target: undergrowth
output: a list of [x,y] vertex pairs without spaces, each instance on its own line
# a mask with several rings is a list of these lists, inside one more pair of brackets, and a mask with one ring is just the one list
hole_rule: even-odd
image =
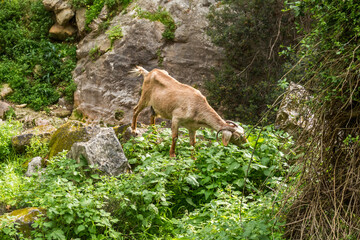
[[[281,152],[291,145],[287,135],[268,126],[263,129],[253,129],[249,137],[249,143],[239,147],[233,145],[226,147],[216,142],[215,132],[207,130],[198,130],[198,142],[194,148],[189,145],[186,131],[180,130],[184,136],[178,139],[176,159],[169,157],[169,148],[171,141],[169,128],[164,130],[157,127],[150,127],[145,135],[130,140],[123,145],[124,151],[133,169],[133,173],[120,175],[116,178],[102,175],[97,169],[88,167],[84,162],[78,163],[74,160],[66,158],[65,152],[48,161],[46,170],[39,176],[35,175],[29,179],[23,176],[24,170],[19,163],[7,161],[0,166],[1,203],[11,205],[13,209],[28,207],[41,207],[46,209],[46,217],[41,218],[33,224],[32,239],[215,239],[282,239],[282,219],[274,217],[278,207],[275,200],[281,196],[281,187],[285,187],[283,180],[289,168]],[[5,217],[0,222],[0,234],[3,239],[13,239],[17,233],[15,225],[10,223]]]
[[38,110],[56,102],[62,94],[71,101],[76,87],[71,75],[76,63],[76,47],[71,44],[61,43],[55,43],[49,40],[48,33],[50,28],[54,22],[53,21],[50,12],[46,11],[41,0],[32,1],[30,0],[23,1],[0,1],[0,83],[8,83],[14,91],[7,99],[17,103],[25,103],[33,109]]

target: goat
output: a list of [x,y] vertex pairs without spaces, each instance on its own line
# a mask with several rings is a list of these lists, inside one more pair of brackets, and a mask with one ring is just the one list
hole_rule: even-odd
[[150,72],[137,65],[131,72],[137,74],[138,76],[143,75],[144,78],[140,100],[134,109],[133,117],[131,126],[133,134],[135,133],[138,114],[147,106],[151,106],[152,113],[150,123],[154,125],[156,116],[171,120],[172,140],[170,151],[170,157],[175,157],[175,148],[178,135],[178,129],[180,126],[188,128],[191,146],[195,146],[196,130],[202,127],[212,128],[217,131],[217,140],[219,132],[222,132],[222,142],[226,147],[230,141],[238,145],[247,141],[244,133],[244,129],[234,122],[227,120],[223,120],[209,104],[201,92],[188,85],[179,82],[173,78],[164,70],[155,69]]

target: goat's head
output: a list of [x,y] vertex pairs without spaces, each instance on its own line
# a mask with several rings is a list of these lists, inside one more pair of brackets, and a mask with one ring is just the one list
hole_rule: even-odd
[[229,142],[231,142],[236,145],[240,145],[243,143],[248,142],[248,140],[246,138],[245,133],[243,128],[234,122],[229,120],[226,120],[226,123],[229,124],[218,131],[216,137],[218,141],[218,136],[221,131],[222,133],[222,141],[225,146],[227,146]]

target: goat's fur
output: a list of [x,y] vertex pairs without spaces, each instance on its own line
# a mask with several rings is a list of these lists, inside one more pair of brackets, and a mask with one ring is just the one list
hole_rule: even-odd
[[244,130],[239,126],[233,123],[228,123],[220,117],[212,107],[208,103],[205,97],[197,90],[185,84],[179,82],[173,78],[164,70],[155,69],[149,72],[140,66],[136,66],[131,72],[144,77],[141,96],[136,108],[135,106],[132,122],[132,129],[135,133],[138,114],[147,106],[152,106],[153,112],[151,119],[151,124],[155,124],[155,117],[160,117],[172,120],[172,143],[170,151],[170,156],[175,157],[175,147],[178,134],[178,129],[181,125],[189,130],[190,144],[194,146],[195,140],[196,130],[202,127],[214,128],[217,132],[222,131],[222,143],[226,146],[232,137],[246,141],[244,134]]

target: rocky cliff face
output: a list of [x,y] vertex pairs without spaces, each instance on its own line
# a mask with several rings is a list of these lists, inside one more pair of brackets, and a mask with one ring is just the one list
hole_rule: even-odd
[[[78,87],[75,93],[75,108],[90,119],[112,124],[123,124],[131,121],[133,107],[137,104],[140,94],[142,82],[142,78],[133,76],[128,72],[137,65],[142,66],[148,70],[155,68],[162,68],[179,81],[203,90],[205,80],[211,77],[210,69],[217,66],[221,60],[221,51],[213,46],[204,31],[207,24],[206,16],[210,6],[216,1],[206,0],[193,1],[179,0],[139,0],[129,6],[126,11],[113,18],[108,29],[113,29],[119,25],[122,30],[123,37],[111,43],[109,32],[100,34],[95,30],[84,38],[78,45],[77,55],[78,63],[73,75]],[[167,10],[175,21],[177,26],[174,40],[169,41],[161,37],[165,27],[162,23],[139,18],[136,9],[140,8],[144,11],[155,12],[160,5]],[[149,117],[149,110],[145,110],[140,116],[141,121],[147,122]],[[97,19],[98,24],[107,19]],[[98,26],[90,26],[96,30]]]

